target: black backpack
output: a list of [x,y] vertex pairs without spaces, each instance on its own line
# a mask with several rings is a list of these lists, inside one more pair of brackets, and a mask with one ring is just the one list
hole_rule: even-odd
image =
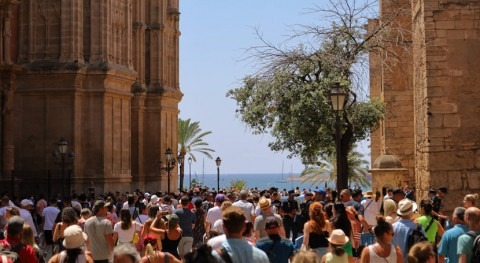
[[480,235],[477,235],[475,231],[468,231],[467,234],[474,238],[474,240],[472,248],[473,251],[471,261],[473,263],[480,263]]
[[425,235],[422,231],[422,225],[418,224],[416,224],[416,226],[409,234],[407,242],[407,246],[408,250],[406,251],[409,251],[411,247],[415,244],[419,242],[428,241],[428,240]]

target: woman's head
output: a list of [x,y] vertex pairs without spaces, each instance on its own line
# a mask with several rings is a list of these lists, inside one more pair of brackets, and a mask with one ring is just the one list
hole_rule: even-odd
[[245,237],[249,237],[253,234],[254,230],[254,227],[252,222],[246,222],[245,226],[245,230],[242,235]]
[[333,207],[333,211],[334,215],[346,215],[346,209],[343,203],[341,202],[335,202]]
[[197,209],[202,209],[202,205],[203,203],[201,199],[196,199],[195,203],[194,204],[196,209],[199,210]]
[[435,255],[432,244],[426,241],[422,242],[420,242],[411,247],[408,254],[407,261],[409,263],[435,263],[436,261]]
[[321,203],[317,202],[313,202],[312,204],[311,202],[309,209],[310,221],[310,225],[312,228],[313,232],[318,233],[322,232],[322,229],[325,227],[326,223],[324,214],[322,210],[322,206]]
[[467,208],[472,207],[476,205],[476,201],[478,198],[478,194],[467,194],[464,198],[463,203],[464,201],[464,207]]
[[349,240],[349,239],[341,229],[336,229],[334,230],[333,230],[328,240],[330,244],[332,253],[338,256],[342,256],[345,252],[345,250],[343,247]]
[[385,201],[384,199],[384,205],[383,203],[384,209],[384,216],[388,216],[394,214],[396,214],[397,208],[397,206],[394,200],[390,199],[386,199]]
[[420,203],[420,207],[421,207],[425,215],[430,215],[432,213],[433,209],[433,205],[431,200],[422,200]]
[[27,224],[25,224],[23,225],[22,238],[22,243],[28,245],[32,246],[36,245],[34,237],[32,228]]
[[229,201],[227,200],[223,202],[221,206],[221,210],[224,211],[228,208],[232,206],[232,203]]
[[394,234],[392,225],[388,222],[387,222],[383,216],[377,215],[376,220],[377,218],[377,224],[374,228],[374,233],[376,238],[381,241],[385,243],[389,243],[392,241]]
[[12,216],[20,216],[19,209],[16,207],[13,206],[8,208],[5,211],[5,218],[7,222]]
[[65,207],[62,211],[62,216],[61,214],[62,221],[63,223],[70,224],[76,224],[77,222],[77,214],[74,208],[70,207]]
[[148,212],[148,217],[153,219],[154,218],[155,218],[159,210],[159,206],[155,205],[151,205],[150,207],[149,205]]
[[320,263],[321,261],[321,259],[316,252],[312,251],[299,251],[294,257],[292,261],[292,263]]
[[120,214],[121,227],[124,231],[125,230],[129,229],[132,224],[132,221],[130,211],[127,209],[121,209]]
[[331,219],[333,216],[333,203],[327,203],[324,207],[324,209],[328,219]]

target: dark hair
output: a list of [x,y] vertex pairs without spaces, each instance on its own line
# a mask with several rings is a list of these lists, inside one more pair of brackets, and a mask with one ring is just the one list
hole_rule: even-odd
[[126,230],[127,230],[131,227],[132,223],[130,211],[127,209],[121,209],[120,214],[121,225],[121,229]]
[[422,200],[420,204],[421,208],[423,208],[426,215],[431,215],[431,214],[433,210],[433,205],[431,201],[429,200]]
[[332,223],[335,229],[342,229],[346,236],[350,236],[352,232],[352,226],[351,222],[348,217],[344,204],[340,202],[336,202],[333,206],[335,210],[335,214],[332,219]]
[[[187,206],[190,201],[188,197],[189,196],[183,196],[181,199],[181,205],[183,206]],[[187,207],[182,207],[185,208]]]
[[252,222],[246,222],[246,225],[245,230],[242,235],[243,236],[248,236],[248,235],[251,231],[253,228],[254,227]]
[[192,252],[188,253],[184,256],[184,261],[182,262],[189,263],[208,263],[212,262],[215,263],[217,262],[216,258],[212,256],[212,248],[209,246],[205,244],[199,243]]
[[159,206],[155,205],[154,206],[150,206],[148,212],[148,217],[151,218],[155,218],[159,210]]
[[231,206],[222,211],[223,226],[228,230],[228,233],[232,234],[237,233],[241,233],[243,226],[244,228],[246,218],[242,209],[238,207],[232,206]]
[[374,228],[374,233],[376,238],[378,239],[382,237],[384,233],[388,233],[389,231],[393,229],[391,224],[390,223],[386,221],[384,217],[380,215],[378,215],[376,216],[377,224]]
[[82,254],[83,253],[83,249],[81,248],[75,248],[73,249],[66,249],[66,254],[67,254],[64,262],[69,263],[76,263],[76,262],[78,255]]
[[331,249],[331,250],[334,255],[341,256],[346,252],[344,248],[342,247],[345,245],[338,245],[330,243]]
[[333,203],[327,203],[324,207],[325,213],[326,213],[329,220],[333,217]]
[[75,209],[71,207],[65,207],[62,212],[61,215],[61,220],[63,223],[70,224],[77,223],[77,213]]
[[196,199],[194,204],[196,209],[198,209],[202,208],[202,205],[203,203],[201,199]]

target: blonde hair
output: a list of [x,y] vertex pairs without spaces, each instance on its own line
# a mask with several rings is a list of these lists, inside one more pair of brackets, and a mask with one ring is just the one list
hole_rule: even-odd
[[478,194],[474,193],[476,194],[468,194],[463,198],[466,199],[468,201],[473,202],[471,203],[475,206],[476,201],[478,198]]
[[22,243],[26,245],[30,245],[31,246],[37,251],[40,249],[35,241],[32,228],[27,224],[25,224],[23,225],[22,238]]
[[412,246],[408,254],[407,258],[407,262],[410,263],[426,263],[430,257],[435,255],[432,244],[427,241],[417,243],[413,246]]
[[384,208],[384,215],[385,217],[388,216],[393,213],[396,213],[397,210],[397,206],[394,200],[390,199],[386,199],[383,204]]
[[290,262],[295,263],[320,263],[321,261],[321,259],[316,252],[310,251],[299,251],[294,257],[292,261]]
[[227,200],[223,202],[221,206],[221,210],[223,211],[232,206],[232,202],[231,202]]

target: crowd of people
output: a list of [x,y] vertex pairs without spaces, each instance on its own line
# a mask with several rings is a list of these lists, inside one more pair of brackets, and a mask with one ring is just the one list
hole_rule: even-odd
[[261,190],[256,188],[246,190],[224,189],[219,191],[196,187],[179,193],[149,193],[137,189],[132,193],[108,193],[98,196],[74,193],[70,196],[56,196],[46,199],[42,196],[18,199],[5,193],[0,198],[0,262],[47,262],[51,263],[112,262],[223,262],[227,263],[288,262],[399,262],[439,262],[460,263],[477,262],[476,237],[480,235],[480,210],[476,206],[477,194],[465,195],[462,205],[455,208],[452,215],[448,216],[443,213],[443,200],[448,192],[444,186],[429,192],[425,200],[416,200],[413,189],[407,188],[388,189],[386,195],[358,189],[344,189],[338,192],[327,188],[283,190],[273,188]]

